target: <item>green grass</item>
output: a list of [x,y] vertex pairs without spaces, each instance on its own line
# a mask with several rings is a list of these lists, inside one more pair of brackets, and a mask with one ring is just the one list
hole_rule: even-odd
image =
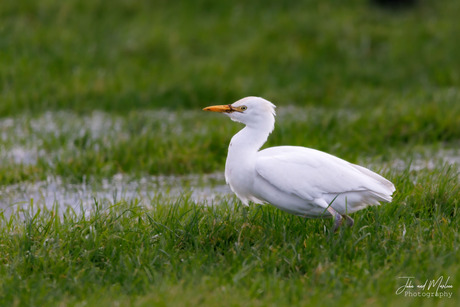
[[[353,161],[362,156],[378,156],[385,160],[397,159],[401,152],[421,145],[456,146],[460,137],[460,59],[460,42],[454,39],[460,35],[460,27],[456,21],[457,3],[450,1],[431,3],[423,1],[415,8],[396,12],[377,8],[364,1],[330,1],[326,3],[305,0],[282,5],[278,2],[215,4],[206,0],[193,4],[180,3],[113,1],[110,6],[101,1],[39,1],[22,1],[3,4],[0,8],[3,63],[0,67],[0,117],[14,118],[14,126],[3,130],[13,141],[3,143],[6,152],[19,143],[16,137],[18,125],[26,135],[25,148],[41,151],[36,163],[17,166],[6,161],[0,165],[0,183],[7,184],[59,175],[76,182],[87,176],[106,177],[117,173],[164,174],[211,172],[221,169],[230,137],[236,130],[236,125],[223,118],[199,113],[202,107],[212,104],[229,103],[248,95],[261,95],[277,104],[280,110],[293,104],[299,107],[295,114],[305,113],[304,120],[280,121],[268,145],[292,144],[314,147]],[[102,121],[115,121],[121,116],[122,126],[113,133],[94,137],[86,128],[94,119],[85,117],[96,110],[108,113]],[[57,121],[55,129],[37,133],[31,118],[44,122]],[[63,127],[71,119],[59,115],[62,110],[75,118],[71,129]],[[153,115],[145,110],[169,110],[172,114]],[[35,138],[33,145],[27,137],[32,134]],[[191,115],[181,115],[190,110],[196,111]]]
[[[2,129],[7,136],[3,144],[5,151],[18,147],[31,151],[36,157],[36,163],[23,164],[11,163],[11,159],[4,158],[5,163],[0,164],[0,183],[9,184],[29,180],[41,180],[49,176],[58,175],[74,182],[81,182],[84,177],[106,178],[118,173],[135,174],[139,176],[162,174],[206,173],[221,170],[224,164],[230,137],[243,126],[234,123],[223,116],[205,113],[199,110],[191,112],[162,110],[158,111],[130,111],[124,117],[103,113],[95,113],[86,116],[69,113],[53,113],[37,116],[15,117],[15,124]],[[415,147],[427,147],[456,148],[460,137],[460,93],[447,102],[442,100],[445,95],[426,102],[412,97],[396,100],[391,107],[336,108],[320,107],[280,107],[276,127],[266,146],[285,145],[297,145],[316,148],[355,162],[361,157],[373,157],[382,161],[390,161],[406,156],[406,151],[412,152]]]
[[128,110],[161,107],[201,107],[211,102],[230,102],[248,95],[262,95],[280,104],[347,106],[379,104],[387,98],[380,95],[390,92],[416,94],[425,100],[438,90],[455,89],[460,81],[460,42],[454,38],[460,35],[457,14],[460,5],[455,1],[423,1],[418,7],[398,12],[372,7],[366,0],[344,1],[292,1],[280,3],[276,1],[236,1],[218,4],[207,0],[173,3],[162,1],[114,1],[109,5],[102,1],[37,1],[5,2],[0,8],[3,63],[0,67],[1,95],[0,115],[20,114],[26,110],[33,113],[49,109],[69,109],[81,112],[99,109],[122,113]]
[[[25,0],[4,2],[0,6],[0,239],[0,306],[85,305],[188,305],[230,306],[328,305],[457,305],[459,298],[459,165],[445,163],[446,155],[459,156],[460,126],[460,33],[460,1],[419,1],[417,6],[401,10],[381,9],[365,0],[331,1],[154,1]],[[97,187],[119,173],[137,182],[158,175],[200,174],[222,172],[230,137],[242,127],[221,116],[200,111],[210,104],[227,104],[248,95],[263,96],[279,106],[276,127],[265,146],[298,145],[320,149],[351,161],[372,166],[394,182],[397,189],[393,203],[355,213],[355,227],[330,234],[331,220],[303,220],[267,206],[242,207],[236,198],[221,197],[212,204],[192,201],[188,192],[178,197],[167,196],[167,187],[147,202],[141,196],[112,202],[95,197],[91,208],[64,208],[62,203],[45,203],[39,198],[26,203],[4,203],[8,193],[22,193],[22,186],[59,181],[59,188],[74,184]],[[395,295],[401,275],[415,276],[417,282],[451,275],[454,299],[409,299]],[[197,181],[197,189],[209,183]]]
[[[231,201],[212,206],[194,203],[186,196],[175,201],[153,200],[152,209],[144,208],[135,203],[118,203],[108,206],[102,206],[96,202],[86,215],[76,214],[70,210],[62,213],[57,206],[51,210],[25,210],[1,219],[1,261],[0,304],[25,303],[36,306],[59,303],[70,304],[85,301],[91,306],[119,302],[137,305],[160,304],[194,305],[199,304],[222,305],[291,305],[318,304],[363,305],[369,302],[388,305],[400,302],[415,304],[436,302],[451,305],[458,299],[459,249],[460,245],[458,203],[460,196],[458,169],[442,165],[439,170],[415,172],[407,171],[393,178],[399,188],[394,203],[356,213],[354,228],[341,228],[337,235],[330,232],[331,220],[304,219],[287,214],[268,206],[243,207]],[[413,300],[394,295],[400,285],[398,276],[415,276],[417,282],[449,275],[454,286],[454,297],[450,299]]]

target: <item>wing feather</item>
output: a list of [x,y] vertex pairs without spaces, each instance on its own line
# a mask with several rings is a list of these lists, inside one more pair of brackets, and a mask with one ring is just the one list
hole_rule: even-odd
[[265,149],[258,153],[255,166],[257,174],[264,178],[268,182],[279,189],[287,193],[293,194],[307,200],[311,200],[322,197],[325,194],[337,194],[351,192],[370,192],[375,195],[383,201],[391,201],[391,195],[394,190],[393,184],[381,176],[363,167],[353,164],[329,154],[309,148],[292,146],[282,146]]

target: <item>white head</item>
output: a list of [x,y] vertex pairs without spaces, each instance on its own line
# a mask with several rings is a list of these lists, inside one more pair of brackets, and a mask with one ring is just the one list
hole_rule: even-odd
[[223,113],[229,116],[234,121],[240,122],[249,127],[252,127],[258,129],[266,129],[270,132],[274,129],[275,115],[276,115],[275,110],[276,106],[270,102],[260,97],[249,96],[241,99],[233,103],[234,104],[212,106],[204,108],[203,110]]

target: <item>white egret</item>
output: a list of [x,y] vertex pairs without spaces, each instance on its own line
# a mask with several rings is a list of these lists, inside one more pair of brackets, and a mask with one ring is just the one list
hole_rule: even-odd
[[353,225],[353,219],[347,215],[371,205],[379,205],[379,202],[391,202],[395,187],[390,181],[366,168],[348,162],[332,155],[313,149],[296,146],[283,146],[267,148],[259,151],[274,128],[275,118],[275,105],[261,97],[246,97],[232,104],[205,107],[203,110],[223,113],[229,116],[232,120],[243,123],[245,127],[233,136],[230,143],[225,168],[225,178],[231,189],[246,206],[249,201],[260,204],[265,203],[271,204],[282,210],[299,216],[311,218],[320,217],[334,217],[334,232],[341,225],[344,217],[349,226]]

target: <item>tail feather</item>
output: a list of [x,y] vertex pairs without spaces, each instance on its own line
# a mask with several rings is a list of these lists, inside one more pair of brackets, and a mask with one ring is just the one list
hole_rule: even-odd
[[390,202],[391,202],[393,193],[396,190],[394,184],[390,181],[378,174],[364,167],[357,165],[353,164],[353,168],[354,167],[361,172],[376,181],[377,185],[375,185],[373,191],[372,191],[375,195],[376,197],[381,198],[381,201]]

